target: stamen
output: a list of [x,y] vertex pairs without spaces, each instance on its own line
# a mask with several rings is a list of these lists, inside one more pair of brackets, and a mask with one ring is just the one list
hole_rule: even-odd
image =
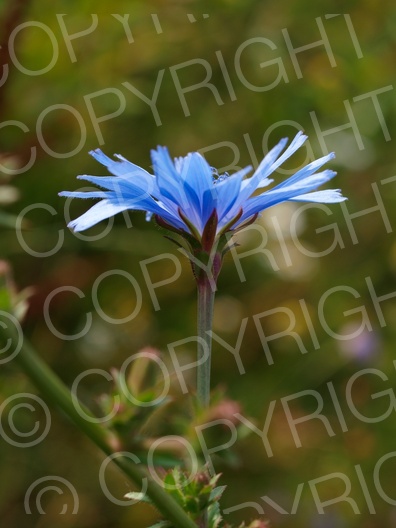
[[213,182],[214,184],[219,183],[223,181],[230,176],[228,172],[226,172],[220,175],[215,167],[211,167],[212,172],[213,176]]
[[215,179],[215,177],[217,178],[219,176],[218,171],[215,167],[210,167],[211,170],[213,175],[213,179]]
[[219,175],[219,177],[218,177],[216,182],[218,183],[222,181],[223,181],[229,177],[229,173],[227,172],[223,173],[225,174]]

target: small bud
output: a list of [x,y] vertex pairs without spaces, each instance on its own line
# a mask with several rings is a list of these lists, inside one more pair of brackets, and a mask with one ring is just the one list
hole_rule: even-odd
[[210,480],[210,479],[207,473],[205,472],[198,472],[194,478],[194,479],[196,483],[203,487],[209,484]]
[[238,421],[235,417],[235,414],[241,413],[241,407],[239,402],[229,399],[225,398],[209,409],[205,417],[206,421],[207,420],[227,419],[233,423],[238,423]]

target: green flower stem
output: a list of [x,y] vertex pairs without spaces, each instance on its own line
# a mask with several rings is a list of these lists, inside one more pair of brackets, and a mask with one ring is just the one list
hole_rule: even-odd
[[212,328],[214,299],[216,294],[213,287],[213,282],[206,277],[199,279],[198,282],[198,336],[200,339],[198,343],[197,356],[197,398],[202,407],[205,408],[209,406],[210,398],[210,384],[211,362],[211,352],[212,338],[210,332]]
[[[22,347],[14,359],[20,366],[49,402],[58,406],[80,430],[84,432],[106,455],[114,454],[111,444],[112,437],[111,433],[105,430],[100,424],[88,421],[81,416],[75,407],[69,390],[55,374],[36,353],[28,342],[24,340]],[[144,468],[133,463],[129,458],[121,455],[113,458],[113,461],[133,483],[137,485],[139,489],[144,489],[144,483],[147,484],[147,494],[164,517],[171,522],[178,528],[197,528],[196,525],[184,511],[147,472]],[[0,324],[0,331],[7,342],[17,347],[19,336],[9,328]],[[84,406],[80,404],[82,410],[89,416],[94,416]]]

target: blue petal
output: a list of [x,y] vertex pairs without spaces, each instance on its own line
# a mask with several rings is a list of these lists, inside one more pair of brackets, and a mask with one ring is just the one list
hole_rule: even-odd
[[335,153],[331,153],[327,155],[312,162],[301,169],[296,173],[292,176],[279,184],[271,190],[279,189],[281,188],[288,187],[295,184],[295,183],[300,182],[304,179],[311,176],[314,172],[323,166],[327,162],[335,157]]
[[273,164],[270,168],[270,173],[274,172],[278,167],[282,164],[304,144],[307,138],[300,130],[292,141],[288,148],[285,151]]
[[[130,162],[118,154],[114,155],[121,161],[114,161],[106,155],[99,149],[97,149],[89,152],[98,162],[105,166],[106,166],[111,173],[118,177],[113,179],[113,181],[117,181],[121,179],[132,183],[144,189],[151,194],[158,194],[158,188],[154,176],[150,174],[140,167]],[[97,184],[102,187],[108,188],[106,181],[100,182],[100,177],[95,181],[84,175],[79,177]],[[107,178],[107,182],[111,182],[111,178]],[[115,190],[111,186],[110,189]]]
[[89,191],[85,192],[73,191],[63,191],[59,193],[59,196],[65,197],[80,198],[86,199],[87,198],[107,198],[109,194],[103,191]]
[[303,144],[307,138],[302,132],[298,132],[294,139],[284,153],[278,158],[280,153],[286,145],[287,138],[283,138],[264,158],[255,172],[252,177],[244,181],[242,187],[238,202],[238,207],[244,207],[244,202],[259,188],[265,187],[273,181],[267,178],[271,174]]
[[[168,151],[167,147],[157,147],[157,150],[152,150],[151,155],[158,187],[160,192],[159,198],[170,211],[181,209],[185,215],[197,228],[201,233],[203,229],[202,220],[196,209],[191,201],[191,197],[187,195],[187,188],[183,183],[180,175],[173,163]],[[183,229],[189,232],[188,228],[183,222]],[[178,161],[178,167],[180,166]]]
[[217,203],[218,201],[217,209],[219,220],[219,229],[228,223],[240,211],[240,207],[235,207],[239,197],[243,179],[247,173],[251,171],[252,167],[249,166],[233,174],[214,186],[217,193]]
[[257,188],[262,188],[268,184],[266,178],[271,174],[283,163],[303,145],[307,138],[300,130],[294,138],[289,146],[282,155],[278,159],[278,155],[285,145],[288,139],[284,138],[266,155],[253,176],[259,173],[261,181]]
[[68,224],[70,228],[77,232],[85,230],[94,225],[105,219],[109,218],[114,215],[129,208],[124,204],[114,204],[108,200],[101,200],[82,215]]
[[[195,222],[200,222],[197,226],[202,231],[213,210],[216,206],[216,195],[212,172],[210,166],[202,156],[198,153],[191,153],[178,162],[178,169],[180,170],[181,184],[190,203],[193,207],[194,211]],[[187,214],[192,212],[184,211]]]
[[309,194],[300,195],[290,199],[290,201],[302,201],[322,203],[339,203],[348,199],[341,194],[341,190],[337,189],[333,189],[331,190],[325,190],[308,193]]
[[171,159],[167,148],[158,146],[156,150],[151,150],[151,155],[154,168],[154,172],[157,180],[157,184],[161,194],[168,199],[179,206],[188,208],[188,203],[184,194],[184,190],[180,184],[180,177],[175,168]]
[[142,199],[150,197],[153,193],[152,185],[151,182],[135,180],[134,182],[126,180],[121,177],[101,177],[85,175],[82,175],[77,178],[88,181],[108,190],[113,192],[120,197],[120,200],[132,197],[134,198],[139,197]]
[[[179,229],[186,229],[178,216],[171,213],[164,208],[162,204],[158,203],[150,197],[143,199],[138,196],[123,199],[118,195],[110,192],[105,194],[105,198],[91,208],[81,216],[69,223],[69,227],[73,228],[76,231],[81,231],[89,228],[102,220],[114,215],[121,211],[130,210],[141,210],[149,212],[153,214],[157,214],[163,218],[171,225]],[[63,192],[62,196],[72,196],[76,197],[74,193]],[[89,193],[80,193],[83,194],[91,194]]]
[[334,177],[337,173],[329,169],[327,169],[321,172],[306,176],[302,179],[292,182],[288,185],[279,185],[263,194],[273,194],[286,191],[292,193],[290,194],[295,194],[296,191],[302,191],[298,193],[303,195],[303,192],[307,192],[307,189],[313,190]]
[[255,214],[278,203],[290,200],[300,195],[303,195],[315,189],[336,175],[335,171],[326,170],[322,172],[309,177],[304,180],[282,188],[275,188],[251,199],[247,201],[243,214],[240,221],[241,222]]
[[270,150],[261,162],[252,177],[256,177],[260,182],[259,187],[264,187],[270,183],[271,183],[271,180],[268,180],[267,175],[271,172],[271,168],[281,152],[289,139],[283,137],[277,145]]
[[120,155],[116,155],[121,161],[115,161],[110,158],[106,155],[99,149],[94,149],[96,150],[90,151],[90,155],[95,158],[98,162],[107,167],[110,172],[116,176],[121,176],[131,178],[131,177],[136,178],[138,177],[146,179],[149,178],[154,178],[149,173],[140,167],[130,162],[121,156]]

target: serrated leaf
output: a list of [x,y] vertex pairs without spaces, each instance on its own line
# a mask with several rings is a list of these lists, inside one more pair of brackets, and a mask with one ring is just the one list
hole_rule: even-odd
[[166,486],[169,486],[171,488],[175,487],[176,486],[176,482],[174,477],[173,472],[167,474],[164,479],[165,488],[166,490]]
[[150,527],[148,528],[170,528],[172,527],[172,523],[169,521],[161,521]]
[[145,502],[151,504],[152,504],[152,502],[150,498],[145,494],[140,492],[129,492],[123,496],[126,498],[135,500],[138,502]]
[[178,468],[176,468],[172,470],[172,472],[167,474],[164,479],[164,485],[165,491],[169,494],[183,507],[184,507],[185,498],[183,492],[182,485],[180,485],[180,476],[181,474]]
[[221,477],[221,473],[217,473],[219,474],[215,474],[210,480],[209,483],[213,488],[217,483],[217,482],[220,478]]
[[213,489],[210,494],[210,501],[214,502],[215,501],[219,501],[221,497],[227,486],[223,485],[224,486],[219,486]]
[[172,471],[172,473],[174,480],[175,484],[182,495],[186,492],[185,486],[186,482],[186,477],[179,467],[175,467]]
[[211,504],[208,509],[208,528],[218,528],[221,526],[222,518],[220,511],[219,502],[214,502],[216,503]]

